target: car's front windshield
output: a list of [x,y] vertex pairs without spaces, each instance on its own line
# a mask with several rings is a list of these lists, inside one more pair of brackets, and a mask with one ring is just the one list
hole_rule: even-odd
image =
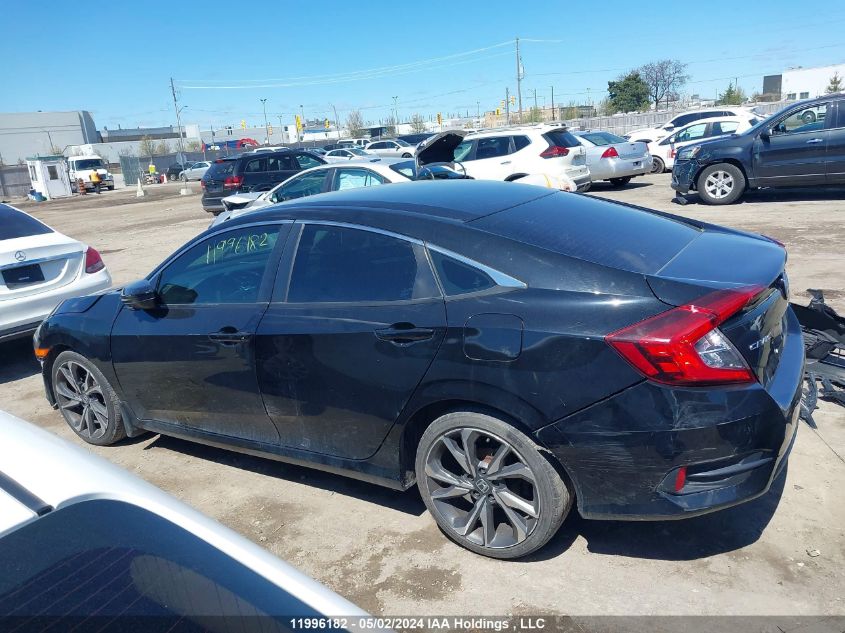
[[77,160],[73,162],[73,169],[78,170],[99,169],[104,167],[102,159],[85,159]]

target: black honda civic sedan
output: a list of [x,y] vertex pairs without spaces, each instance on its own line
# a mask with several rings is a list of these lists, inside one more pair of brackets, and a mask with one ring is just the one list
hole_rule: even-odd
[[435,520],[448,537],[475,552],[498,558],[516,558],[538,549],[552,537],[574,505],[583,517],[643,520],[689,517],[737,504],[764,494],[784,465],[796,432],[804,360],[801,331],[787,300],[786,250],[767,238],[644,209],[514,183],[445,181],[357,189],[299,199],[243,216],[197,236],[141,280],[113,292],[66,301],[42,324],[34,337],[49,400],[82,439],[102,446],[147,430],[331,471],[399,489],[416,485]]

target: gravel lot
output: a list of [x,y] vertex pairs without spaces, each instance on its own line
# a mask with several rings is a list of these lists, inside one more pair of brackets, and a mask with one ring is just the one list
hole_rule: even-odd
[[[107,448],[89,448],[167,491],[272,551],[374,614],[566,614],[570,615],[683,614],[794,615],[845,614],[845,503],[845,408],[821,402],[816,431],[802,424],[786,475],[766,497],[733,509],[687,521],[656,523],[592,522],[572,516],[551,543],[528,560],[508,563],[478,557],[452,544],[441,535],[416,492],[399,493],[336,476],[158,436],[146,436]],[[639,178],[623,191],[597,185],[594,194],[766,234],[784,242],[790,251],[788,268],[795,301],[806,301],[805,287],[823,288],[832,305],[845,314],[845,192],[757,192],[741,204],[725,208],[673,204],[668,174]],[[179,196],[179,184],[148,187],[148,197],[137,199],[133,189],[23,207],[55,228],[98,248],[118,285],[142,276],[170,252],[207,226],[211,217],[200,209],[199,195]],[[0,344],[0,407],[82,445],[46,401],[29,340]]]

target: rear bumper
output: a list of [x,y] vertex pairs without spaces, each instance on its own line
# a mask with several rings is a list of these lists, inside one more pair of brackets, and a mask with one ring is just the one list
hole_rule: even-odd
[[218,213],[225,210],[222,200],[222,198],[231,195],[236,192],[226,192],[225,194],[218,197],[203,195],[202,198],[202,206],[204,211]]
[[35,330],[40,322],[60,303],[65,299],[94,293],[111,287],[112,280],[106,268],[93,274],[84,273],[76,281],[53,290],[32,295],[0,302],[0,340],[15,338],[26,334]]
[[643,175],[650,172],[652,163],[651,156],[647,155],[648,156],[636,158],[616,158],[602,159],[592,163],[589,167],[590,173],[593,181],[608,180],[614,178],[622,178]]
[[[696,516],[743,503],[766,493],[786,462],[797,432],[804,364],[803,342],[797,320],[790,310],[789,332],[778,370],[765,389],[761,384],[726,388],[673,389],[645,381],[539,431],[536,438],[556,456],[573,482],[580,513],[586,518],[625,520],[665,520]],[[679,491],[674,490],[678,469],[687,466],[687,480]]]

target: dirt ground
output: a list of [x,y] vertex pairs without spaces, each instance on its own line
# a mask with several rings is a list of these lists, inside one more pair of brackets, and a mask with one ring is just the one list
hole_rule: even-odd
[[[573,514],[552,542],[527,561],[501,562],[479,557],[452,544],[440,534],[415,491],[400,493],[333,475],[158,436],[147,436],[106,448],[89,448],[245,535],[374,614],[456,614],[556,614],[583,615],[678,614],[796,615],[845,614],[845,408],[821,402],[815,431],[803,423],[786,473],[768,495],[749,504],[700,518],[674,522],[638,523],[585,521]],[[795,301],[806,301],[805,287],[823,288],[832,305],[845,314],[845,195],[841,192],[768,192],[751,195],[744,203],[724,208],[672,204],[667,175],[641,177],[623,191],[597,185],[592,193],[769,235],[785,243],[789,251],[788,271]],[[137,199],[132,189],[22,207],[63,232],[99,249],[117,285],[139,278],[172,251],[207,226],[211,218],[201,210],[199,195],[179,196],[177,184],[148,187],[149,196]],[[29,340],[0,344],[0,407],[82,445],[46,401]]]

